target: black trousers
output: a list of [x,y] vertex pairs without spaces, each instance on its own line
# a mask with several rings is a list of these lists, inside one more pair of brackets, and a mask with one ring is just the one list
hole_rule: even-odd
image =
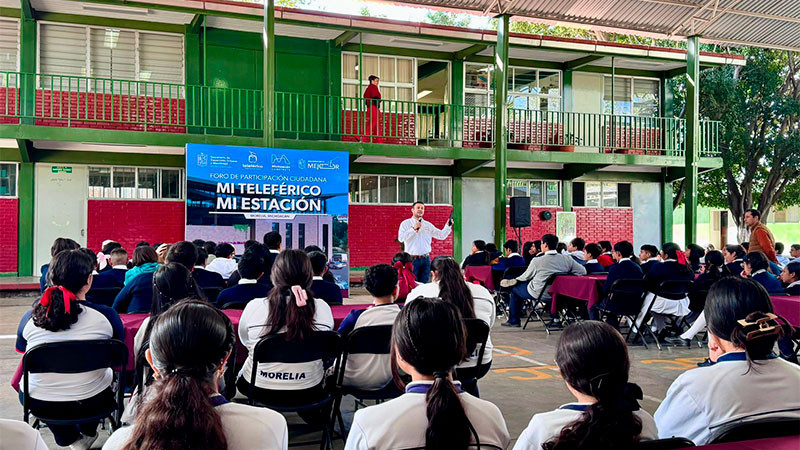
[[[74,401],[47,401],[30,398],[28,405],[33,415],[39,417],[45,417],[61,419],[68,419],[95,416],[113,410],[116,406],[114,393],[110,387],[96,395],[86,399]],[[68,446],[81,439],[81,435],[94,436],[97,432],[98,421],[87,422],[76,425],[55,425],[42,421],[48,425],[54,436],[56,443],[61,446]],[[22,400],[22,392],[20,392],[20,400]]]

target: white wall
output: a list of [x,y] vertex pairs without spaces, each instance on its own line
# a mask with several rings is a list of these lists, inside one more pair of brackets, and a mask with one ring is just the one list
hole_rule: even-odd
[[[603,97],[603,75],[599,74],[579,72],[573,72],[573,107],[572,112],[595,113],[602,113]],[[593,147],[578,146],[575,151],[582,152],[586,152],[597,153],[597,148]]]
[[461,219],[462,227],[462,256],[470,254],[472,246],[472,241],[480,239],[489,242],[494,240],[494,180],[490,178],[464,178],[462,184],[462,202],[463,206]]
[[635,252],[638,256],[638,251],[641,246],[645,244],[653,244],[660,248],[662,243],[661,229],[660,188],[659,183],[632,183],[631,188],[631,198],[633,210],[633,243]]

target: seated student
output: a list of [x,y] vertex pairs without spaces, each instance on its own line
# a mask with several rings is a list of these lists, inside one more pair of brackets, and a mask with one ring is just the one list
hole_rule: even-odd
[[192,272],[198,258],[198,251],[196,247],[192,242],[186,241],[179,241],[170,246],[165,258],[165,263],[175,262],[180,264],[187,268],[191,272]]
[[[644,277],[640,266],[631,260],[634,248],[630,242],[626,241],[621,241],[614,244],[614,248],[613,257],[616,263],[608,268],[608,275],[604,284],[603,293],[604,297],[608,296],[614,283],[618,280],[625,279],[625,280],[632,279],[640,280]],[[605,300],[593,306],[589,311],[589,318],[593,320],[599,319],[599,308],[606,306]],[[610,317],[611,321],[616,324],[615,317]]]
[[586,264],[584,249],[586,244],[584,239],[577,237],[571,240],[566,249],[569,255],[573,257],[579,264],[584,265]]
[[536,250],[533,241],[526,241],[523,246],[522,255],[525,260],[525,267],[529,264],[531,259],[534,257],[534,253]]
[[209,271],[205,269],[207,258],[208,260],[208,255],[205,249],[201,247],[197,247],[197,259],[193,268],[192,274],[197,284],[201,289],[210,288],[226,288],[226,283],[219,273]]
[[416,276],[414,275],[412,259],[411,255],[405,252],[399,252],[393,257],[392,266],[397,270],[398,278],[398,286],[399,290],[396,302],[401,302],[405,300],[409,292],[417,287]]
[[128,283],[139,275],[145,273],[152,273],[158,268],[158,255],[152,247],[146,246],[140,246],[135,249],[132,260],[132,268],[125,273],[125,277],[124,284],[127,285]]
[[[135,313],[150,312],[153,293],[153,274],[159,265],[156,261],[158,257],[155,251],[150,247],[139,247],[135,249],[133,260],[134,268],[126,272],[126,283],[122,290],[118,293],[111,307],[119,313]],[[135,277],[130,277],[131,272],[137,271]]]
[[328,271],[327,264],[328,260],[327,256],[321,252],[313,252],[307,255],[311,262],[314,276],[311,290],[315,297],[323,300],[329,305],[341,305],[343,301],[341,290],[338,285],[324,280],[322,275]]
[[224,289],[217,298],[216,304],[220,308],[229,304],[245,304],[255,298],[263,298],[268,296],[271,288],[257,281],[263,274],[262,272],[264,264],[263,256],[251,248],[245,251],[242,257],[238,263],[238,272],[241,277],[237,285]]
[[125,275],[128,269],[126,264],[128,257],[127,251],[121,247],[113,249],[110,255],[110,269],[99,273],[98,275],[94,276],[92,286],[94,288],[108,288],[115,287],[122,288],[124,284]]
[[267,233],[263,237],[263,245],[267,248],[268,254],[268,264],[271,266],[279,253],[282,249],[282,236],[276,231],[272,231]]
[[234,247],[230,244],[224,243],[218,245],[215,252],[215,258],[211,263],[206,266],[206,270],[218,273],[226,280],[230,277],[233,272],[237,269],[237,261],[234,259],[235,253]]
[[[308,363],[288,364],[259,364],[255,387],[250,385],[253,362],[252,353],[256,344],[262,337],[272,334],[285,333],[288,340],[301,340],[315,330],[332,330],[334,322],[330,307],[321,299],[314,298],[311,289],[313,278],[311,263],[307,255],[302,250],[288,249],[279,254],[275,260],[271,276],[274,286],[268,297],[250,301],[242,313],[238,330],[240,341],[248,350],[248,356],[238,377],[237,388],[244,394],[256,392],[261,396],[268,396],[276,403],[302,403],[307,399],[317,398],[323,390],[323,360]],[[295,373],[295,377],[289,378],[269,377],[275,373]]]
[[287,423],[282,415],[269,409],[229,402],[219,393],[218,387],[235,342],[235,333],[230,320],[221,312],[204,302],[188,300],[175,305],[154,321],[151,333],[150,347],[146,352],[146,358],[156,378],[137,414],[133,425],[116,430],[102,448],[109,450],[128,449],[216,448],[234,450],[267,449],[286,449],[288,445]]
[[599,263],[603,265],[606,269],[607,268],[614,264],[613,257],[613,244],[609,241],[604,240],[598,242],[598,243],[602,250],[602,254],[597,258]]
[[113,269],[110,263],[110,258],[111,254],[114,250],[118,248],[123,248],[121,244],[112,240],[103,241],[101,251],[96,255],[96,259],[98,264],[98,272],[102,273],[102,272]]
[[496,245],[492,242],[488,242],[486,245],[486,251],[489,255],[489,265],[495,265],[499,259],[502,255],[502,252],[499,251]]
[[730,244],[723,247],[723,254],[727,268],[731,274],[738,275],[744,270],[743,264],[743,260],[747,252],[743,246],[734,244]]
[[[364,279],[364,288],[372,295],[373,303],[368,308],[352,310],[342,322],[337,332],[344,337],[357,328],[371,326],[392,325],[400,311],[400,306],[395,303],[399,288],[397,271],[391,266],[386,264],[377,264],[366,269]],[[343,385],[364,390],[378,390],[387,386],[392,380],[391,359],[389,354],[378,355],[362,354],[353,354],[348,356],[343,383]]]
[[768,271],[769,263],[766,256],[760,252],[749,252],[744,259],[744,269],[742,273],[742,277],[748,277],[758,282],[770,293],[782,293],[784,289],[777,277]]
[[215,253],[217,245],[214,241],[206,241],[204,245],[204,248],[208,254],[209,255],[206,261],[205,265],[207,265],[211,263],[216,257],[215,258]]
[[[80,245],[74,240],[67,238],[56,238],[50,249],[51,259],[57,254],[63,250],[72,250],[80,248]],[[49,269],[50,263],[42,265],[41,269],[40,286],[40,292],[43,292],[47,286],[47,274]]]
[[[690,297],[704,291],[709,291],[712,285],[724,277],[732,276],[724,263],[724,258],[722,252],[714,250],[707,253],[705,257],[705,267],[701,274],[697,276],[693,285]],[[691,347],[691,341],[697,333],[705,329],[707,324],[704,313],[700,312],[689,329],[678,337],[666,337],[666,341],[674,345],[682,345],[687,347]],[[691,321],[694,311],[686,317]]]
[[800,244],[792,244],[790,248],[790,262],[800,262]]
[[464,450],[475,447],[475,443],[506,449],[509,442],[509,434],[500,410],[493,404],[463,392],[458,382],[453,382],[451,372],[466,356],[466,336],[458,308],[451,303],[427,298],[420,298],[402,308],[394,324],[392,336],[392,356],[398,368],[411,376],[412,382],[405,387],[405,394],[392,400],[356,411],[345,450],[366,450],[416,448]]
[[708,341],[709,355],[712,365],[686,371],[674,381],[655,414],[655,418],[661,439],[676,436],[684,437],[699,445],[706,445],[725,427],[740,421],[778,417],[800,418],[800,389],[787,387],[800,385],[800,367],[775,356],[772,351],[776,341],[792,328],[783,327],[775,314],[768,293],[755,281],[734,277],[727,277],[714,284],[708,294],[704,310],[709,332]]
[[[313,252],[318,252],[325,253],[319,246],[313,245],[308,245],[303,250],[307,255]],[[336,280],[333,274],[327,269],[323,275],[323,280],[333,283],[336,283]]]
[[696,244],[688,244],[685,254],[688,261],[691,269],[693,273],[700,273],[701,261],[705,254],[705,250],[700,246]]
[[[84,299],[91,286],[93,270],[96,264],[96,259],[77,249],[61,251],[52,258],[49,270],[49,278],[53,286],[47,288],[41,298],[36,301],[31,311],[24,314],[20,322],[17,334],[16,351],[22,354],[40,344],[79,340],[123,339],[124,329],[119,316],[107,306],[89,304]],[[90,417],[106,410],[115,403],[112,389],[113,373],[110,368],[72,374],[50,373],[31,374],[29,380],[30,409],[34,415],[53,418]],[[86,449],[97,439],[97,421],[73,425],[47,424],[53,434],[58,445]]]
[[695,279],[684,253],[676,243],[666,243],[662,246],[661,255],[662,263],[652,267],[643,278],[647,281],[649,291],[646,296],[641,310],[636,319],[636,327],[640,326],[651,303],[653,305],[651,311],[653,318],[653,330],[659,332],[665,331],[666,321],[665,315],[681,317],[689,314],[689,300],[688,296],[680,300],[668,299],[656,296],[654,292],[663,281],[682,280],[691,281]]
[[602,251],[601,247],[598,244],[593,243],[587,244],[584,248],[584,258],[585,262],[583,265],[587,273],[601,273],[606,272],[606,268],[598,262],[597,258],[601,255]]
[[789,295],[796,296],[800,296],[800,262],[789,262],[783,270],[779,279],[786,285],[785,292]]
[[492,266],[492,270],[495,271],[502,272],[510,268],[526,267],[525,260],[518,252],[518,243],[514,240],[508,240],[503,244],[504,256],[499,259],[498,263]]
[[[248,251],[259,257],[263,262],[261,269],[262,274],[257,281],[260,284],[266,286],[270,291],[272,288],[272,284],[270,280],[270,275],[274,256],[267,248],[264,244],[254,240],[248,240],[245,244],[245,251]],[[227,287],[232,287],[238,284],[241,276],[236,269],[227,280]]]
[[3,438],[0,441],[0,450],[49,450],[43,439],[39,431],[33,428],[27,423],[21,421],[8,419],[0,419],[0,436]]
[[640,261],[640,267],[642,268],[643,274],[646,274],[650,268],[654,265],[659,263],[658,256],[659,256],[659,252],[656,246],[648,244],[644,244],[646,245],[641,246],[639,255]]
[[630,362],[626,344],[619,332],[605,322],[587,321],[573,324],[565,328],[558,342],[555,358],[560,373],[576,402],[566,404],[553,411],[535,414],[516,442],[513,450],[554,450],[625,449],[642,440],[653,440],[658,438],[658,431],[653,417],[639,407],[637,400],[642,399],[643,394],[639,386],[629,383]]
[[534,257],[525,272],[517,278],[510,280],[505,280],[500,284],[504,287],[514,286],[511,292],[509,305],[508,320],[501,326],[516,327],[521,327],[520,316],[522,307],[526,299],[537,299],[542,293],[542,301],[548,304],[551,299],[549,293],[543,291],[545,287],[545,283],[550,276],[557,273],[580,275],[585,275],[587,272],[585,267],[579,264],[571,257],[559,254],[555,250],[558,243],[558,237],[552,234],[545,234],[542,238],[542,247],[544,254],[539,257]]
[[786,266],[790,262],[790,258],[782,254],[785,248],[783,242],[775,242],[775,250],[777,261],[780,266]]
[[[465,281],[463,274],[457,264],[452,258],[445,256],[437,256],[432,263],[433,282],[419,286],[410,293],[406,301],[406,305],[418,298],[437,298],[455,305],[463,318],[477,318],[482,320],[491,328],[494,324],[496,316],[496,306],[492,294],[483,286]],[[477,350],[465,360],[456,366],[459,368],[467,368],[478,367],[478,378],[483,377],[491,368],[493,347],[490,335],[486,342],[483,358],[481,362],[477,360]],[[472,395],[479,396],[477,384],[473,383],[469,386],[464,386],[464,390]]]
[[468,266],[486,266],[490,265],[490,256],[486,249],[486,242],[482,240],[474,240],[472,246],[471,254],[466,257],[461,266],[462,270]]

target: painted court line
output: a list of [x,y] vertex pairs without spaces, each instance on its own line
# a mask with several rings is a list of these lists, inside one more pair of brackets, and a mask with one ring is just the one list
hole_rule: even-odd
[[15,335],[0,335],[0,339],[16,339],[17,336]]
[[[540,366],[546,366],[547,364],[541,362],[533,359],[518,355],[509,355],[512,357],[526,362]],[[494,347],[493,352],[494,352],[508,355],[510,352],[505,351],[501,349],[495,348]]]

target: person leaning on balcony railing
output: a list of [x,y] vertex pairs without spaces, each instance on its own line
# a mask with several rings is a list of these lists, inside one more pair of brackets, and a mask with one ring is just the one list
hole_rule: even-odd
[[379,129],[380,113],[379,113],[381,94],[378,87],[380,79],[374,75],[370,75],[368,79],[369,83],[363,95],[365,99],[367,109],[364,124],[364,131],[365,135],[361,138],[363,142],[368,142],[381,143],[383,142]]

